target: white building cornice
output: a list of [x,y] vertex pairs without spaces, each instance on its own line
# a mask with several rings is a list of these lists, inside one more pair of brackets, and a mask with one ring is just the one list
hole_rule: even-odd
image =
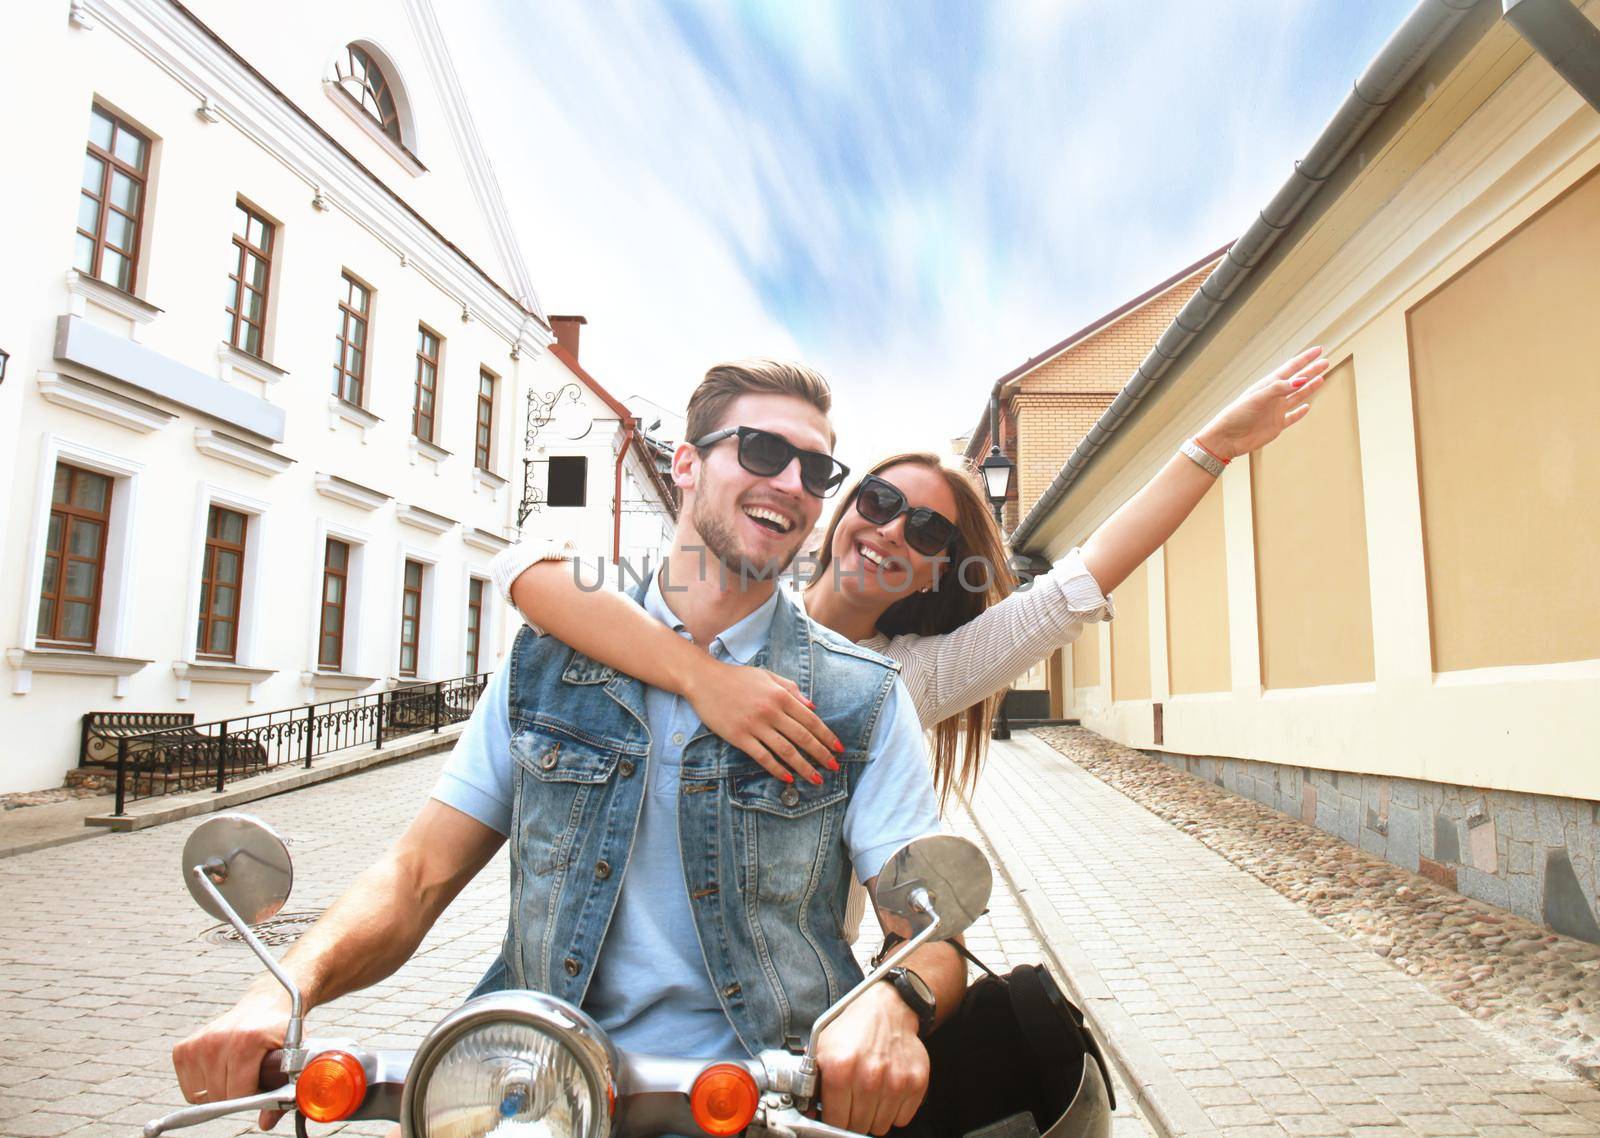
[[261,475],[272,476],[282,473],[294,464],[295,460],[271,450],[210,428],[198,427],[195,431],[195,447],[201,453]]
[[88,414],[141,434],[148,434],[160,429],[177,418],[175,414],[75,377],[56,372],[40,371],[37,376],[37,384],[42,398],[51,403]]
[[376,510],[389,500],[391,496],[341,477],[318,471],[315,479],[317,492],[326,497],[369,511]]
[[73,268],[66,273],[65,281],[69,299],[68,314],[80,317],[87,316],[86,306],[90,303],[130,321],[129,337],[137,343],[141,338],[142,328],[155,320],[165,310]]
[[474,527],[463,527],[462,542],[471,547],[492,553],[497,553],[509,547],[512,543],[505,538],[482,529]]
[[510,346],[541,350],[554,339],[541,317],[531,320],[529,310],[320,127],[310,115],[280,92],[213,33],[182,8],[158,0],[85,0],[80,7],[103,28],[120,37],[307,183],[307,187],[396,252],[406,251],[410,266],[468,307]]
[[13,694],[27,694],[31,689],[33,672],[73,675],[111,677],[115,679],[113,694],[117,699],[126,695],[128,678],[150,664],[150,660],[115,656],[86,650],[59,650],[14,648],[6,649],[7,660],[13,670]]
[[403,524],[434,534],[444,534],[459,523],[455,520],[411,504],[396,502],[396,519]]

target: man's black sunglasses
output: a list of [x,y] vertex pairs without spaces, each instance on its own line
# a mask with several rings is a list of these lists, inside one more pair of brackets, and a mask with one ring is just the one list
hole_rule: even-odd
[[739,425],[714,432],[691,443],[697,448],[704,449],[726,438],[738,435],[738,461],[747,472],[764,477],[773,477],[783,472],[792,460],[798,458],[802,485],[812,495],[821,498],[832,497],[848,474],[848,468],[826,453],[799,449],[782,436],[765,430]]
[[926,556],[935,556],[948,550],[956,541],[958,530],[954,522],[928,507],[910,507],[902,491],[877,475],[867,475],[858,490],[855,504],[857,511],[866,521],[879,526],[888,525],[902,514],[908,514],[904,529],[905,541],[913,549]]

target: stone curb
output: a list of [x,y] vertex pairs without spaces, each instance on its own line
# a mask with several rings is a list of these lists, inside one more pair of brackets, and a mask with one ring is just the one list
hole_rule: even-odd
[[[969,801],[966,808],[987,844],[1056,973],[1082,1011],[1127,1088],[1132,1090],[1144,1117],[1162,1138],[1180,1138],[1217,1132],[1213,1122],[1141,1033],[1099,974],[1091,959],[1079,949],[1065,922],[1044,899],[1045,895],[1025,859],[1010,842],[1001,826],[989,826]],[[1014,735],[1010,742],[1050,765],[1066,763],[1064,758],[1032,735]]]
[[111,831],[98,829],[84,829],[56,835],[51,837],[16,845],[0,846],[0,859],[21,855],[70,844],[100,836]]
[[205,791],[175,796],[164,796],[132,805],[124,816],[106,813],[84,818],[84,826],[105,828],[112,832],[131,832],[196,816],[225,810],[253,801],[324,782],[388,763],[435,753],[453,745],[465,724],[453,724],[433,733],[392,743],[379,750],[367,748],[309,769],[299,768],[256,776],[227,788],[223,792]]

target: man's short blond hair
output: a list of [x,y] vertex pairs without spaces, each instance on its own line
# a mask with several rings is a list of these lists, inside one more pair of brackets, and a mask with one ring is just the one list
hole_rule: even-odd
[[[729,406],[739,397],[746,394],[781,394],[798,398],[814,406],[826,417],[831,409],[831,389],[821,374],[805,365],[766,358],[753,358],[718,364],[709,369],[689,399],[687,410],[686,441],[691,443],[718,429]],[[836,439],[830,422],[828,428],[830,449]]]

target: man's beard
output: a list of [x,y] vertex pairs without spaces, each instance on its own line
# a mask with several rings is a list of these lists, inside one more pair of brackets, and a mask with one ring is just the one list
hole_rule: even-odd
[[695,528],[710,555],[716,559],[728,574],[737,574],[741,581],[753,581],[776,578],[793,560],[799,550],[801,541],[797,539],[787,553],[765,564],[751,561],[739,547],[739,541],[733,529],[697,496],[691,516]]

